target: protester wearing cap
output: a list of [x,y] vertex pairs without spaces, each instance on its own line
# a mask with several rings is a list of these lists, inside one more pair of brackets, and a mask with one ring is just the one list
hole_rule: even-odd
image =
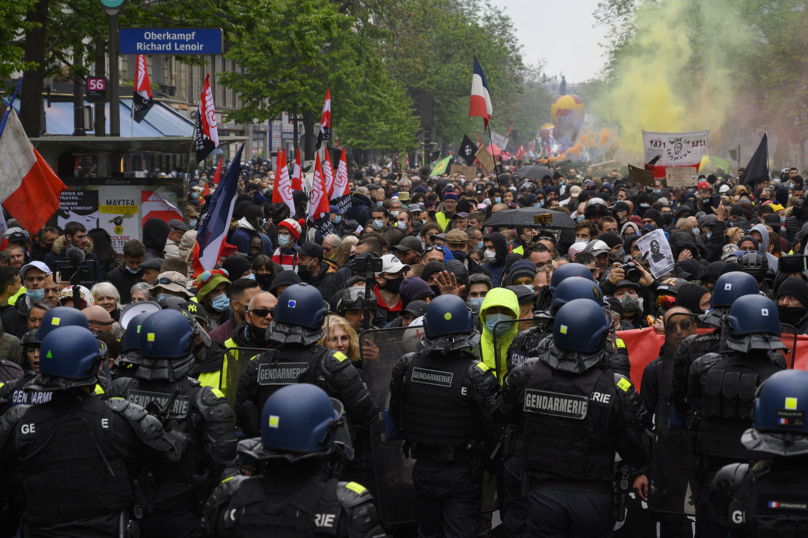
[[401,263],[408,265],[416,265],[420,263],[424,250],[420,240],[416,237],[406,237],[393,247]]
[[227,258],[222,265],[222,269],[226,270],[230,281],[233,282],[241,278],[250,278],[254,279],[252,264],[246,256],[234,255]]
[[407,327],[416,319],[420,318],[426,315],[428,303],[420,300],[410,302],[404,309],[400,318],[400,326]]
[[157,279],[151,289],[152,298],[156,301],[160,301],[167,296],[176,296],[187,300],[194,296],[187,288],[187,280],[184,274],[174,271],[168,271],[158,275]]
[[442,232],[445,232],[456,210],[458,197],[453,191],[449,190],[443,195],[443,209],[435,213],[435,219]]
[[299,222],[293,219],[285,219],[278,224],[278,233],[277,238],[279,247],[274,252],[272,256],[273,262],[282,266],[284,270],[296,271],[298,263],[297,253],[294,247],[301,235],[302,231],[302,226],[306,223],[302,218]]
[[373,326],[381,328],[397,318],[402,309],[402,302],[400,294],[400,288],[406,272],[409,271],[410,266],[401,262],[399,258],[393,254],[382,255],[382,272],[375,273],[376,285],[374,289],[377,300],[377,311],[373,321]]
[[142,280],[150,285],[159,277],[161,268],[164,261],[164,258],[153,258],[139,263],[139,268],[143,271]]
[[[226,294],[231,282],[229,279],[229,273],[225,270],[220,269],[216,270],[203,272],[195,281],[197,293],[193,300],[197,301],[205,307],[208,313],[209,328],[214,329],[228,320],[232,315],[229,308],[230,302]],[[163,282],[162,276],[158,280],[158,284]],[[180,275],[178,273],[174,273],[170,272],[166,274]],[[184,277],[182,279],[184,283]]]
[[4,312],[2,318],[2,325],[4,332],[20,338],[27,332],[27,320],[29,311],[34,302],[44,300],[46,291],[46,279],[53,273],[45,263],[38,261],[34,261],[23,266],[20,270],[21,283],[25,288],[25,295],[17,299],[13,307]]
[[468,224],[468,220],[469,212],[458,212],[453,215],[452,218],[454,222],[453,229],[461,230],[465,230]]
[[411,301],[421,301],[427,304],[435,297],[435,292],[426,281],[418,277],[413,276],[405,278],[401,284],[399,292],[402,300],[402,304],[405,308]]
[[[642,294],[642,290],[640,284],[627,280],[620,280],[614,286],[614,290],[611,295],[616,299],[620,300],[623,308],[623,314],[622,319],[634,329],[641,328],[649,326],[648,320],[644,318],[644,304],[645,300]],[[604,290],[608,288],[604,283]]]
[[289,286],[303,283],[296,272],[292,271],[282,271],[277,274],[270,287],[267,291],[271,293],[276,297],[279,297],[282,292]]
[[530,329],[533,325],[533,312],[535,308],[535,302],[536,296],[533,291],[532,286],[522,285],[510,285],[505,287],[516,295],[520,310],[519,319],[529,319],[525,321],[518,322],[519,332]]
[[96,332],[114,332],[113,329],[114,321],[108,312],[100,306],[95,305],[83,309],[82,312],[87,318],[91,331]]
[[528,288],[533,292],[534,288],[534,281],[537,274],[536,264],[529,260],[523,260],[515,263],[510,267],[508,275],[504,283],[510,286],[524,286]]
[[298,257],[298,274],[302,282],[309,284],[318,289],[325,300],[330,301],[337,291],[335,279],[334,275],[338,268],[334,262],[324,258],[324,252],[322,246],[314,242],[309,241],[304,243],[301,247],[295,247]]
[[[95,304],[94,298],[90,290],[83,286],[79,285],[79,292],[80,302],[77,308],[82,309],[82,310]],[[73,286],[69,286],[62,289],[59,293],[59,306],[75,307],[74,301]]]

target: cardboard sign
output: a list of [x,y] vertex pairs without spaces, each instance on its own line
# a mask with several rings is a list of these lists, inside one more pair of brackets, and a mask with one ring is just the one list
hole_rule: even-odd
[[644,169],[628,165],[629,173],[629,179],[639,184],[654,187],[655,183],[654,177],[652,172]]
[[494,159],[491,153],[485,147],[481,147],[477,152],[475,156],[479,162],[484,171],[489,174],[493,173],[495,169],[495,164]]
[[478,172],[476,166],[467,166],[456,164],[452,164],[450,171],[450,175],[454,175],[456,173],[464,177],[468,180],[475,178]]
[[696,167],[666,167],[666,184],[668,187],[683,186],[693,186],[697,184],[695,177],[697,169]]

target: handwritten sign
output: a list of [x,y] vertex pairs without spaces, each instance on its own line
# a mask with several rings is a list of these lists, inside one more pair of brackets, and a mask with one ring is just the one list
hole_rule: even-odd
[[451,167],[450,175],[458,174],[459,176],[463,176],[465,179],[470,180],[476,177],[477,173],[477,168],[474,166],[466,166],[457,164],[453,164]]
[[668,187],[683,186],[692,186],[697,184],[697,180],[695,179],[696,167],[666,167],[666,184]]

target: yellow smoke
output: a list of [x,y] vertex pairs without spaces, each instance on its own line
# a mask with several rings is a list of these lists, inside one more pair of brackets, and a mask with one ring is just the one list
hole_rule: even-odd
[[751,44],[749,37],[751,31],[738,14],[734,5],[728,0],[661,0],[657,2],[646,0],[638,7],[634,21],[636,32],[633,40],[618,58],[614,72],[604,90],[596,98],[593,107],[601,116],[618,125],[622,145],[633,152],[642,153],[642,130],[676,132],[711,129],[711,139],[719,135],[737,99],[737,83],[732,70],[741,67],[739,60]]

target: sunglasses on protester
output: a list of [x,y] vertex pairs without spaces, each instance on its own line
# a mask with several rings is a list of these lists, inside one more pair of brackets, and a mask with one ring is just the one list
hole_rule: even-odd
[[264,318],[271,314],[274,318],[274,309],[260,308],[256,308],[248,311],[251,314],[257,316],[261,318]]
[[689,320],[684,320],[677,322],[668,322],[668,329],[672,330],[676,330],[677,326],[680,331],[689,331],[693,327],[694,323]]

